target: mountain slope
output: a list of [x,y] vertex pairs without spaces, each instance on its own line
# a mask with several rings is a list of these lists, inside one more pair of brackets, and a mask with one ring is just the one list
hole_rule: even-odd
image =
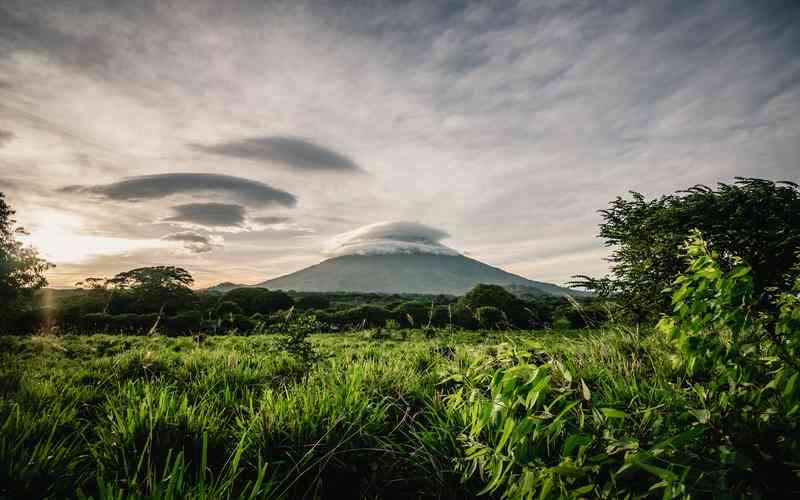
[[343,291],[391,293],[447,294],[460,295],[468,291],[478,283],[506,285],[517,285],[537,290],[546,295],[581,295],[581,293],[551,284],[533,281],[460,255],[408,254],[388,254],[384,255],[347,255],[329,259],[320,263],[287,275],[260,283],[256,286],[273,289],[326,292]]

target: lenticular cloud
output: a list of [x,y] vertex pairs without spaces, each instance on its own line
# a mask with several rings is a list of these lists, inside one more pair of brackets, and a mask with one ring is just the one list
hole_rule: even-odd
[[332,256],[355,255],[421,254],[448,255],[459,255],[459,252],[440,243],[442,239],[449,237],[447,233],[438,229],[413,222],[393,221],[395,222],[381,222],[361,227],[339,235],[331,240],[327,253]]

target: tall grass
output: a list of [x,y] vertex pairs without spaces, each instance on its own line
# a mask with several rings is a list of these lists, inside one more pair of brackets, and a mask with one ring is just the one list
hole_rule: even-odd
[[[714,478],[715,466],[704,457],[702,447],[681,447],[684,456],[675,456],[676,443],[663,441],[696,427],[697,417],[685,411],[697,400],[671,358],[677,354],[662,335],[618,329],[578,332],[451,332],[441,338],[430,338],[421,330],[379,336],[364,334],[316,334],[310,338],[323,359],[310,366],[273,349],[273,336],[212,336],[200,345],[190,338],[97,336],[30,338],[0,337],[0,498],[34,498],[465,498],[487,491],[496,497],[507,491],[492,484],[493,476],[480,473],[475,455],[484,446],[508,472],[507,482],[552,479],[543,496],[661,496],[677,476],[688,493],[704,496]],[[503,413],[516,420],[525,417],[517,397],[536,367],[549,383],[532,408],[541,419],[534,441],[512,431],[502,444],[506,419],[476,421],[474,415]],[[517,468],[523,455],[537,463],[534,477]],[[606,455],[600,462],[587,460],[597,454]],[[640,466],[627,465],[636,456]]]

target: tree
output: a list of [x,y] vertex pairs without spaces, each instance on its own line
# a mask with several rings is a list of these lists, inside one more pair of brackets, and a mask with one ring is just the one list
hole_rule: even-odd
[[35,248],[23,245],[16,237],[26,233],[24,229],[16,226],[15,211],[6,203],[4,194],[0,192],[0,321],[10,319],[20,308],[20,301],[30,298],[34,290],[42,288],[48,284],[45,274],[53,265],[42,259]]
[[786,289],[799,274],[791,267],[800,248],[800,188],[793,182],[779,182],[750,178],[737,178],[734,184],[719,183],[715,189],[700,185],[657,199],[647,200],[640,193],[632,192],[630,200],[619,197],[610,203],[610,208],[600,211],[604,220],[600,227],[599,237],[604,238],[606,246],[614,248],[609,260],[612,266],[610,275],[600,278],[577,276],[572,284],[585,287],[605,296],[616,298],[637,322],[657,319],[661,313],[671,310],[669,297],[662,292],[683,269],[684,264],[678,250],[693,228],[702,231],[712,248],[724,257],[739,255],[751,267],[755,293],[764,307],[770,307],[775,290]]
[[530,314],[525,307],[525,303],[500,285],[478,284],[458,301],[458,305],[475,313],[479,307],[493,307],[504,313],[511,324],[523,328],[529,326],[532,318]]
[[273,291],[263,288],[253,288],[239,288],[229,291],[223,296],[223,300],[236,303],[242,309],[243,313],[250,315],[255,313],[270,314],[277,311],[291,308],[295,304],[290,296],[281,290]]
[[153,267],[143,267],[120,273],[106,281],[106,285],[116,291],[116,301],[112,299],[112,309],[120,309],[120,304],[124,305],[121,309],[135,309],[132,311],[114,311],[118,312],[154,312],[163,311],[169,314],[173,314],[179,310],[189,308],[194,301],[194,295],[190,287],[194,281],[189,272],[182,268],[171,266],[157,266]]
[[329,299],[322,295],[314,294],[295,298],[295,308],[302,311],[311,310],[321,310],[329,308],[331,304]]

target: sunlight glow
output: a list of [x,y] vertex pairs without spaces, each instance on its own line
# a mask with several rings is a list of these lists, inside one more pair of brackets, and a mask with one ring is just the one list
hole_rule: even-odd
[[158,239],[129,239],[81,234],[83,224],[79,216],[47,209],[32,213],[28,227],[31,233],[20,238],[24,242],[37,248],[44,258],[54,263],[78,263],[96,255],[103,255],[116,254],[145,249],[169,248],[173,245]]

